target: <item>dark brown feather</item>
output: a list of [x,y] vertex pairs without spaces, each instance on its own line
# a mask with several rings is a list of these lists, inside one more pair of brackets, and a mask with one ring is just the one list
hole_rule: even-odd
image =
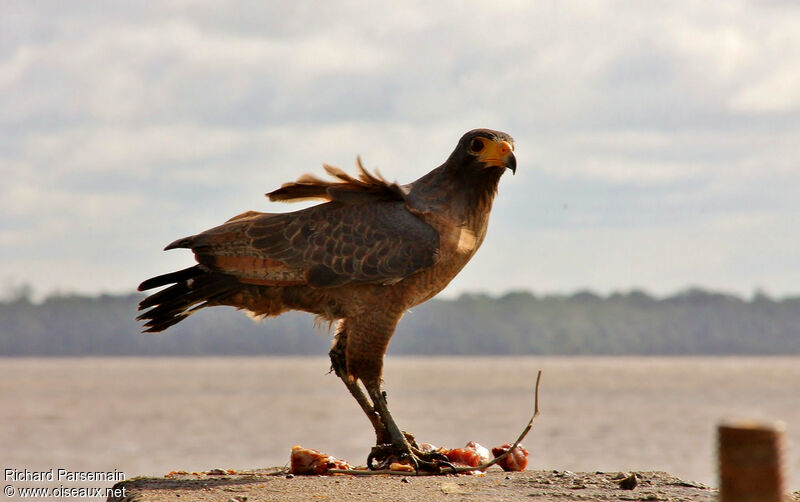
[[316,200],[335,201],[347,204],[361,204],[383,200],[404,200],[405,194],[402,188],[395,183],[389,183],[377,173],[373,175],[364,168],[359,156],[356,162],[359,173],[357,178],[352,177],[339,168],[331,165],[323,164],[325,170],[335,181],[324,180],[308,174],[302,176],[296,181],[283,184],[280,188],[267,194],[271,201],[291,201]]
[[145,321],[144,332],[154,333],[162,331],[184,319],[203,306],[224,303],[224,298],[237,290],[237,282],[230,277],[220,274],[203,272],[199,267],[195,267],[200,273],[192,278],[181,280],[173,285],[146,298],[139,305],[140,310],[150,309],[138,316],[136,320]]
[[166,285],[184,281],[191,279],[203,273],[196,265],[188,268],[178,271],[157,276],[144,281],[138,286],[138,291],[144,291]]
[[406,209],[402,202],[384,201],[366,205],[353,205],[331,202],[285,214],[254,213],[230,221],[200,234],[175,241],[168,248],[184,247],[194,250],[198,262],[207,269],[231,275],[243,283],[267,285],[308,284],[315,287],[330,287],[350,283],[392,283],[435,263],[439,244],[437,231]]

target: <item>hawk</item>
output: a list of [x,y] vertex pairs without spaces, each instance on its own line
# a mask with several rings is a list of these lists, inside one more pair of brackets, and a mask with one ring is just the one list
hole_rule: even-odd
[[143,299],[139,305],[145,332],[161,332],[202,308],[219,305],[232,306],[258,316],[275,316],[290,310],[301,310],[337,324],[330,355],[332,371],[339,377],[365,413],[376,432],[376,442],[366,462],[370,468],[382,468],[392,462],[407,460],[418,469],[437,472],[448,463],[442,456],[420,451],[412,435],[402,431],[390,414],[382,384],[383,359],[391,338],[404,312],[438,294],[469,261],[483,241],[500,178],[507,169],[516,172],[513,140],[507,133],[480,128],[464,133],[446,162],[410,184],[387,183],[380,175],[367,172],[357,160],[358,178],[331,166],[324,166],[332,181],[306,175],[266,195],[273,201],[322,200],[321,204],[289,213],[246,212],[202,233],[174,241],[164,249],[187,248],[193,251],[197,264],[188,268],[148,279],[139,286],[140,291],[169,286]]

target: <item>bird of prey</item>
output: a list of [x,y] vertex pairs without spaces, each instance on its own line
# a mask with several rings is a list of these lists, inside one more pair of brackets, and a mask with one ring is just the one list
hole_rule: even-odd
[[232,306],[258,316],[275,316],[292,309],[309,312],[324,320],[338,323],[330,353],[332,371],[341,379],[369,419],[376,433],[376,442],[366,462],[370,468],[383,468],[396,461],[407,461],[419,469],[436,472],[448,464],[443,456],[420,451],[412,435],[401,431],[390,414],[382,384],[383,358],[400,317],[410,308],[432,298],[450,282],[472,257],[486,236],[490,212],[500,178],[506,169],[516,170],[513,139],[507,133],[478,128],[463,135],[445,163],[406,186],[386,182],[380,175],[368,173],[358,160],[359,177],[352,177],[336,167],[324,166],[332,182],[306,175],[266,195],[273,201],[323,200],[321,204],[288,213],[246,212],[202,233],[174,241],[164,249],[187,248],[193,251],[197,264],[188,268],[148,279],[139,286],[140,291],[169,286],[143,299],[139,306],[145,332],[161,332],[201,308],[219,305]]

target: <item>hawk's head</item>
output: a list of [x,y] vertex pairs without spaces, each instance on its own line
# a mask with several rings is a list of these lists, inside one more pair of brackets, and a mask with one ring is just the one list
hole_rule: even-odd
[[514,141],[511,136],[503,132],[486,129],[475,129],[463,135],[447,162],[460,168],[458,169],[481,170],[489,169],[496,170],[510,169],[514,174],[516,169],[516,159],[513,152],[514,148]]

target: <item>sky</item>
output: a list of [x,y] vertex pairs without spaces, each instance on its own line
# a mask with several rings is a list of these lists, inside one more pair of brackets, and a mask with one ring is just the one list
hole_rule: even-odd
[[800,295],[800,5],[791,1],[660,2],[549,1],[335,2],[54,2],[15,0],[0,2],[0,295],[28,283],[39,297],[55,293],[126,293],[146,278],[192,264],[190,251],[161,251],[171,240],[200,232],[246,210],[284,212],[299,206],[268,202],[263,194],[307,172],[321,174],[323,161],[352,171],[356,154],[388,179],[407,184],[442,163],[465,131],[479,127],[497,128],[514,136],[518,173],[502,177],[485,244],[443,294],[528,290],[538,294],[591,290],[602,294],[637,289],[664,296],[693,286],[747,296],[758,290],[774,296]]

